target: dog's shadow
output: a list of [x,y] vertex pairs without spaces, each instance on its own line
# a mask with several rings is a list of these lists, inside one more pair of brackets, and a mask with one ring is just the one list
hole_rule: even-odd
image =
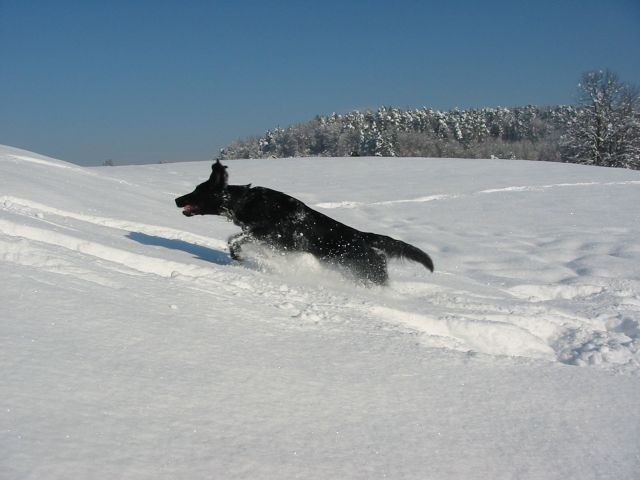
[[228,253],[180,240],[172,239],[149,235],[139,232],[129,232],[126,236],[130,239],[141,244],[151,246],[158,246],[174,250],[179,250],[190,254],[199,259],[220,265],[228,265],[233,262]]

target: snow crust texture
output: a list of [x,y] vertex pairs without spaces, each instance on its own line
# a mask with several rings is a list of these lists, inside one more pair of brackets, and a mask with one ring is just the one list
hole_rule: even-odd
[[437,267],[433,275],[416,263],[390,263],[390,285],[368,288],[302,254],[283,255],[261,246],[247,247],[248,260],[241,264],[229,259],[225,239],[238,229],[218,217],[184,218],[172,202],[208,176],[209,163],[86,168],[9,147],[0,147],[0,274],[2,278],[0,457],[0,478],[632,478],[640,469],[640,213],[640,172],[573,165],[513,161],[438,159],[296,159],[229,162],[230,183],[251,183],[285,191],[344,223],[404,240],[430,253]]

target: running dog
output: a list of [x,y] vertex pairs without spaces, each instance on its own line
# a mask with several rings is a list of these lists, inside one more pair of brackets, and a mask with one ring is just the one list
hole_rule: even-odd
[[248,242],[260,242],[282,251],[310,253],[321,261],[342,265],[366,283],[384,285],[388,282],[387,257],[404,258],[420,263],[432,272],[434,268],[432,260],[426,253],[414,246],[387,236],[360,231],[337,221],[311,208],[299,200],[284,193],[263,187],[247,185],[228,185],[228,172],[218,159],[213,165],[210,179],[197,186],[193,192],[175,199],[176,206],[183,209],[184,216],[203,215],[215,215],[224,216],[242,229],[241,233],[233,236],[228,241],[230,256],[236,260],[240,260],[241,246]]

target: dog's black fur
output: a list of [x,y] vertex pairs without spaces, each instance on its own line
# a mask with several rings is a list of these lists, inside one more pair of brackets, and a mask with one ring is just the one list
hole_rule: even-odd
[[333,262],[345,266],[358,277],[376,284],[385,284],[388,278],[386,256],[404,258],[418,262],[433,272],[433,262],[425,252],[411,245],[387,236],[357,230],[312,209],[300,201],[284,193],[267,188],[248,185],[227,185],[228,175],[225,167],[218,161],[213,164],[210,179],[197,186],[193,192],[175,199],[177,207],[182,208],[185,216],[202,215],[222,215],[241,227],[242,232],[228,239],[231,258],[238,259],[242,244],[251,241],[259,241],[281,250],[311,253],[322,261]]

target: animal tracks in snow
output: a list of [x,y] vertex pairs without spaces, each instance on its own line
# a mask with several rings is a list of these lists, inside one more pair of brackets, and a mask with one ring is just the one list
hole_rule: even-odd
[[442,195],[434,195],[419,197],[411,199],[403,199],[368,203],[348,201],[338,202],[327,202],[314,204],[316,207],[329,209],[340,208],[356,208],[364,206],[375,206],[379,205],[382,206],[406,203],[424,203],[434,201],[451,199],[459,197],[459,195],[448,195],[444,194]]
[[533,191],[543,191],[548,189],[572,187],[610,186],[625,185],[640,185],[640,181],[622,181],[618,182],[588,182],[566,183],[551,184],[534,186],[516,186],[483,190],[476,193],[486,194],[510,192]]
[[369,203],[353,201],[329,202],[316,203],[315,206],[320,208],[331,209],[343,208],[347,209],[358,208],[366,206],[386,206],[407,203],[425,203],[429,202],[456,199],[470,196],[500,193],[525,192],[537,192],[549,189],[573,187],[580,187],[630,185],[640,185],[640,181],[622,181],[618,182],[589,182],[563,183],[543,185],[519,186],[514,186],[491,189],[487,189],[467,194],[439,194],[406,199],[402,199]]
[[520,356],[550,360],[555,359],[554,350],[543,340],[527,329],[509,322],[496,319],[482,318],[474,318],[451,314],[447,315],[434,316],[399,310],[381,306],[372,307],[373,313],[391,321],[399,321],[403,324],[416,329],[426,334],[425,341],[429,346],[451,348],[457,350],[478,352],[493,355],[501,355]]
[[[602,365],[640,371],[640,327],[637,320],[640,308],[636,285],[611,287],[616,278],[598,274],[606,270],[591,257],[609,262],[611,256],[622,259],[634,253],[624,241],[609,253],[609,245],[555,241],[543,246],[537,238],[527,239],[516,253],[525,256],[530,250],[545,248],[546,258],[558,262],[550,266],[561,280],[555,281],[550,275],[539,284],[525,283],[518,275],[507,273],[508,258],[501,258],[492,265],[478,265],[497,280],[504,279],[506,285],[491,284],[443,271],[425,281],[425,276],[411,282],[401,275],[386,288],[355,287],[338,273],[321,267],[313,258],[292,255],[282,258],[266,252],[249,262],[249,268],[220,269],[220,265],[230,264],[224,241],[169,227],[65,210],[16,196],[0,196],[0,234],[0,260],[67,275],[112,288],[122,288],[128,281],[120,282],[114,273],[142,277],[150,275],[179,282],[181,287],[228,299],[231,303],[262,300],[276,315],[266,316],[292,328],[333,330],[360,329],[365,333],[383,329],[416,332],[423,346],[494,355],[519,356],[576,365]],[[444,201],[468,196],[602,185],[640,185],[638,181],[566,183],[490,189],[468,194],[435,195],[379,202],[338,202],[316,204],[322,208],[350,208]],[[185,252],[208,263],[182,261],[168,250]],[[579,305],[587,298],[590,308],[583,311]],[[283,279],[289,280],[295,288],[282,284]],[[86,255],[96,261],[82,260]]]
[[[633,372],[640,368],[640,323],[637,319],[640,303],[631,292],[622,291],[611,294],[603,287],[592,285],[521,285],[506,289],[495,288],[493,294],[479,294],[474,291],[460,291],[444,287],[418,288],[410,282],[405,285],[401,282],[392,285],[393,296],[380,302],[371,302],[370,311],[373,316],[395,324],[404,326],[421,333],[421,341],[425,346],[486,354],[516,356],[555,361],[571,365],[592,366],[603,365],[611,369]],[[579,305],[586,298],[598,306],[581,313]]]
[[507,289],[508,292],[517,297],[528,300],[532,302],[540,302],[558,299],[573,299],[579,297],[586,297],[604,292],[604,287],[589,285],[519,285],[514,287]]
[[[504,208],[487,211],[480,207],[462,221],[469,224],[484,216],[505,214],[505,232],[487,229],[482,223],[461,237],[454,225],[437,231],[443,236],[454,234],[452,240],[466,246],[453,254],[441,249],[440,271],[425,282],[392,282],[390,293],[385,300],[371,299],[370,310],[372,317],[421,332],[421,342],[429,346],[489,354],[512,355],[553,360],[570,365],[601,365],[618,371],[640,372],[640,283],[631,266],[638,254],[634,223],[605,220],[595,225],[589,222],[593,207],[590,192],[596,193],[601,203],[623,186],[625,198],[632,200],[640,184],[639,180],[611,181],[586,181],[551,182],[528,185],[518,184],[377,202],[342,201],[317,203],[316,207],[328,209],[351,209],[437,202],[464,201],[452,208],[454,214],[463,206],[480,204],[482,198],[505,195]],[[546,197],[532,210],[522,198],[505,198],[531,192],[549,192],[570,190],[572,195],[557,197],[568,201],[566,206],[550,205]],[[547,222],[548,215],[556,215]]]

